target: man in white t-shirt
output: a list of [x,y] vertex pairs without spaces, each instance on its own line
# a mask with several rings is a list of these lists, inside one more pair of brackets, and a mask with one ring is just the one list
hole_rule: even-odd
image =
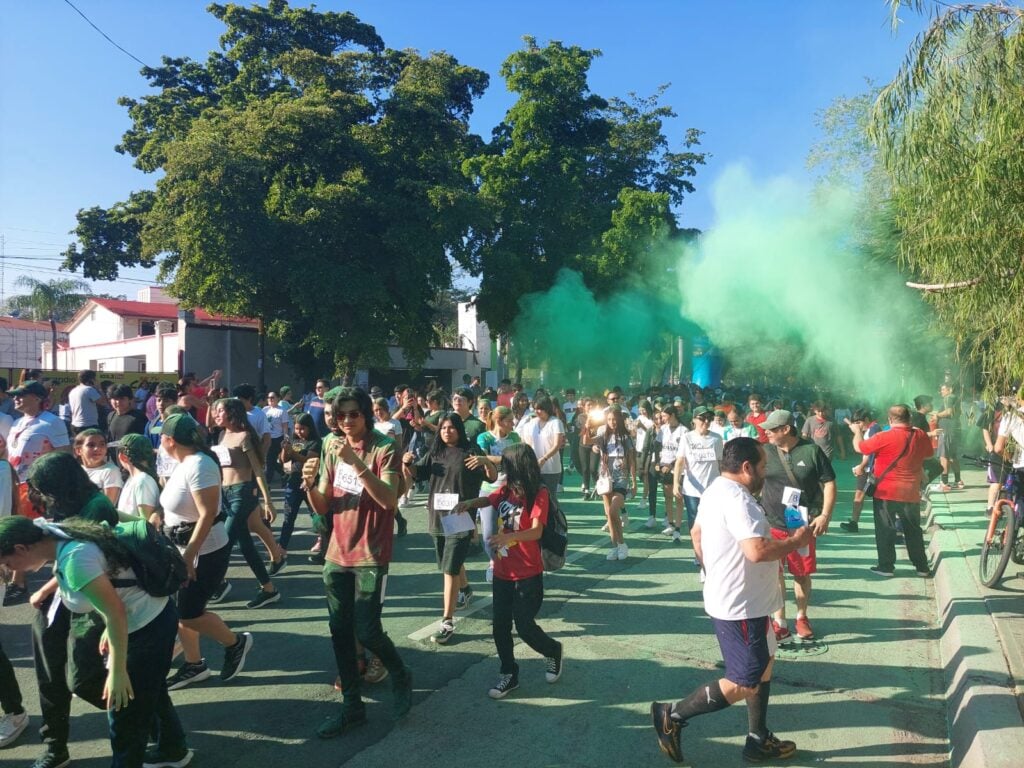
[[770,617],[783,604],[778,578],[778,561],[794,550],[807,544],[814,535],[807,525],[785,540],[773,540],[765,512],[754,497],[765,484],[766,453],[756,440],[744,437],[731,440],[723,449],[721,476],[714,480],[703,495],[692,534],[695,549],[704,570],[704,607],[712,620],[725,663],[725,675],[718,680],[700,686],[677,703],[652,702],[651,713],[660,748],[676,762],[682,762],[681,730],[691,718],[726,708],[731,704],[745,699],[751,726],[743,751],[744,759],[757,762],[793,756],[795,743],[777,739],[765,725],[776,643]]
[[526,435],[520,435],[533,449],[540,465],[541,478],[551,497],[555,498],[561,475],[561,451],[566,442],[564,425],[555,413],[553,403],[549,397],[545,395],[536,399],[533,408],[535,417],[525,428]]
[[43,408],[48,394],[46,389],[37,381],[29,380],[9,393],[14,397],[16,409],[23,414],[12,426],[8,438],[8,452],[10,464],[16,469],[21,484],[27,482],[28,472],[33,462],[41,456],[56,450],[70,451],[70,440],[65,423]]
[[71,411],[71,420],[72,430],[75,435],[87,428],[98,428],[99,424],[98,404],[103,404],[104,399],[100,392],[95,388],[96,372],[91,370],[82,370],[78,376],[79,384],[70,391],[68,398]]
[[270,447],[266,459],[266,479],[269,484],[276,474],[281,472],[280,461],[281,448],[284,441],[290,438],[293,428],[293,420],[286,407],[282,406],[278,393],[270,390],[267,394],[267,405],[261,409],[267,420],[270,433]]
[[254,407],[256,396],[255,388],[249,384],[240,384],[232,389],[232,396],[242,401],[245,407],[248,421],[262,441],[263,456],[267,456],[271,445],[271,428],[267,418],[262,410]]
[[993,447],[993,452],[998,455],[1002,454],[1005,450],[1010,437],[1013,437],[1016,447],[1012,460],[1014,469],[1024,468],[1024,408],[1020,404],[1007,407],[1001,419],[998,427],[997,438]]

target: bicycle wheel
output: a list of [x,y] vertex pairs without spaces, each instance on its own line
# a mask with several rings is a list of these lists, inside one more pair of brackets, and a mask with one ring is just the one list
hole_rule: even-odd
[[1005,499],[999,499],[992,511],[990,522],[980,557],[979,573],[982,583],[988,587],[994,587],[1002,578],[1012,553],[1016,531],[1015,511],[1012,503]]

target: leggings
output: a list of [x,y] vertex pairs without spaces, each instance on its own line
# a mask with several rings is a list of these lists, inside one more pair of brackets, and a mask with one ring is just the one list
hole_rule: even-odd
[[224,486],[222,497],[224,510],[227,514],[227,528],[229,543],[232,547],[237,542],[246,562],[261,585],[266,585],[270,580],[265,564],[256,551],[248,525],[248,519],[257,507],[256,482],[251,480],[247,482]]

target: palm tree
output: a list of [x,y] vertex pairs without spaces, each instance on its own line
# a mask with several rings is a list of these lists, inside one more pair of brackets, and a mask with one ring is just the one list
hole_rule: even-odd
[[57,322],[68,320],[91,294],[91,287],[81,280],[67,279],[52,280],[44,282],[28,276],[20,276],[15,283],[16,287],[28,289],[28,293],[11,297],[7,303],[7,311],[27,314],[37,321],[48,320],[51,327],[51,369],[57,370]]

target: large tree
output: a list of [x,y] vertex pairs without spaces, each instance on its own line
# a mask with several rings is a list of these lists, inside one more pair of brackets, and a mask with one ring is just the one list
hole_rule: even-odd
[[914,43],[896,78],[882,91],[874,116],[873,131],[892,182],[892,210],[898,230],[901,261],[925,288],[945,328],[965,351],[981,363],[991,387],[1001,388],[1024,375],[1024,307],[1019,299],[1024,293],[1024,152],[1024,9],[1001,3],[969,4],[934,3],[923,0],[889,0],[895,16],[902,6],[933,13],[929,27]]
[[140,170],[164,172],[152,191],[134,193],[123,203],[79,212],[76,243],[66,251],[66,266],[90,277],[113,279],[121,266],[159,264],[170,292],[188,305],[259,318],[295,359],[307,366],[312,357],[332,358],[339,369],[382,360],[390,343],[399,343],[413,360],[424,358],[434,338],[432,301],[452,280],[448,254],[460,244],[472,211],[472,183],[461,173],[462,158],[479,152],[482,142],[467,130],[473,102],[487,86],[487,75],[439,52],[428,56],[386,49],[375,30],[352,15],[289,7],[285,0],[271,0],[266,7],[211,4],[210,11],[228,28],[205,63],[165,57],[162,66],[142,71],[157,92],[139,100],[123,99],[133,123],[117,149],[132,156]]
[[508,334],[519,314],[518,300],[525,295],[550,289],[563,267],[578,272],[600,299],[622,289],[633,275],[655,271],[650,261],[662,239],[675,231],[677,225],[673,210],[693,188],[691,180],[705,156],[693,150],[701,132],[691,129],[682,136],[682,151],[672,151],[663,130],[664,121],[675,116],[671,108],[658,103],[661,92],[652,98],[607,99],[589,90],[588,69],[600,52],[554,42],[542,47],[528,37],[523,48],[508,57],[500,70],[509,90],[518,96],[486,148],[464,162],[464,171],[478,186],[479,218],[463,250],[471,269],[482,276],[479,295],[480,313],[495,334]]
[[15,282],[16,287],[25,289],[29,292],[10,297],[5,304],[5,311],[29,315],[34,321],[48,321],[51,328],[51,370],[57,370],[57,323],[69,320],[91,294],[90,286],[83,281],[71,279],[61,279],[42,281],[23,274]]

